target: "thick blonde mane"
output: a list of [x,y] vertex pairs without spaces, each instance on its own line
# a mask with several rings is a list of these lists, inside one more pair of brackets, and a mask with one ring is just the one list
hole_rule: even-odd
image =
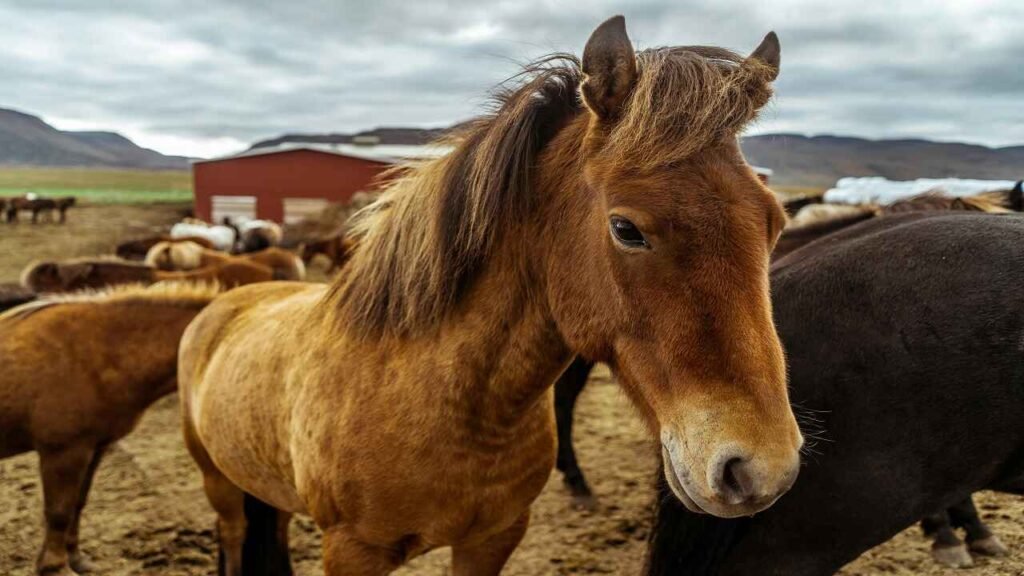
[[119,285],[97,290],[87,290],[65,294],[47,294],[34,301],[15,307],[0,314],[0,325],[4,322],[22,320],[41,310],[64,304],[124,304],[169,305],[192,308],[205,306],[223,290],[218,283],[196,282],[179,282],[167,281],[149,285],[133,284]]
[[[585,110],[578,95],[583,76],[578,58],[560,53],[535,62],[497,91],[491,112],[469,124],[448,142],[456,146],[449,155],[426,163],[403,166],[378,200],[354,216],[349,234],[358,242],[350,263],[326,296],[329,317],[362,334],[411,334],[439,324],[511,228],[531,217],[535,202],[535,167],[539,154],[559,130]],[[611,162],[626,169],[653,169],[680,162],[722,138],[733,137],[771,96],[772,69],[719,48],[683,47],[646,50],[637,54],[639,78],[622,115],[596,161]],[[583,141],[573,150],[562,153],[583,155]]]

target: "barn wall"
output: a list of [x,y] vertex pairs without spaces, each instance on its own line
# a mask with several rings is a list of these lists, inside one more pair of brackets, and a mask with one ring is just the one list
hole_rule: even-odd
[[193,167],[193,177],[196,217],[210,221],[213,196],[232,195],[253,196],[257,198],[256,215],[260,218],[281,222],[284,217],[283,198],[321,198],[333,202],[347,202],[355,192],[371,188],[373,181],[389,164],[310,150],[292,151],[196,163]]

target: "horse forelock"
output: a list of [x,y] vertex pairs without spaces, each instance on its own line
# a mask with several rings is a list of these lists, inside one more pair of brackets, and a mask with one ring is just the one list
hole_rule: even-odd
[[[327,312],[357,333],[412,333],[437,325],[458,300],[510,228],[527,220],[535,205],[538,156],[560,130],[585,110],[578,93],[584,77],[577,57],[557,53],[534,62],[495,92],[492,111],[466,125],[448,140],[454,151],[436,160],[400,166],[378,200],[353,216],[349,236],[358,240],[346,273],[337,279],[326,297]],[[772,69],[723,49],[706,47],[651,49],[638,53],[639,77],[619,121],[604,140],[600,156],[603,161],[632,168],[657,167],[681,161],[727,136],[733,137],[770,98]],[[566,154],[581,156],[585,153],[581,142]]]
[[756,119],[760,110],[772,97],[771,81],[777,71],[755,59],[745,58],[724,48],[701,46],[645,49],[637,54],[638,78],[619,119],[603,144],[602,155],[611,161],[641,171],[649,171],[684,161],[704,149],[726,138],[733,138],[747,125]]

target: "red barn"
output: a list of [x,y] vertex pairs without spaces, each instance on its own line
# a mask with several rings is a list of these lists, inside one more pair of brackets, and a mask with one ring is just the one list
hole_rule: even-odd
[[356,192],[373,188],[375,178],[392,165],[403,160],[432,158],[445,154],[449,149],[438,146],[358,144],[329,145],[311,144],[287,145],[249,150],[238,154],[193,162],[193,180],[196,217],[209,221],[219,221],[225,216],[267,219],[278,222],[295,222],[322,209],[328,203],[347,203]]

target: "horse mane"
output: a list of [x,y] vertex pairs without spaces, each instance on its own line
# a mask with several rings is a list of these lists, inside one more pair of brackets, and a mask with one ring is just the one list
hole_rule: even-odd
[[997,191],[970,196],[960,197],[951,197],[935,192],[926,192],[894,203],[883,208],[883,213],[890,214],[911,211],[944,210],[955,210],[976,211],[990,213],[1006,213],[1011,211],[1006,205],[1008,191]]
[[[584,78],[579,59],[569,54],[553,54],[530,64],[495,91],[489,111],[442,142],[453,146],[452,152],[436,160],[399,166],[377,201],[353,215],[349,234],[357,243],[346,273],[335,280],[325,299],[327,319],[344,322],[350,330],[363,335],[389,333],[406,336],[433,327],[454,307],[510,228],[527,220],[534,206],[535,170],[540,153],[559,131],[584,110],[578,91]],[[607,134],[600,157],[629,169],[651,169],[683,161],[705,147],[737,133],[771,97],[772,68],[723,49],[708,47],[676,47],[645,50],[637,54],[638,78],[615,127]],[[582,141],[575,153],[582,159]]]
[[64,294],[46,294],[31,302],[15,307],[0,314],[0,324],[23,320],[42,310],[65,304],[118,304],[171,305],[186,308],[194,308],[206,306],[223,290],[217,282],[185,282],[167,281],[149,285],[137,284],[116,285],[97,290],[85,290]]

